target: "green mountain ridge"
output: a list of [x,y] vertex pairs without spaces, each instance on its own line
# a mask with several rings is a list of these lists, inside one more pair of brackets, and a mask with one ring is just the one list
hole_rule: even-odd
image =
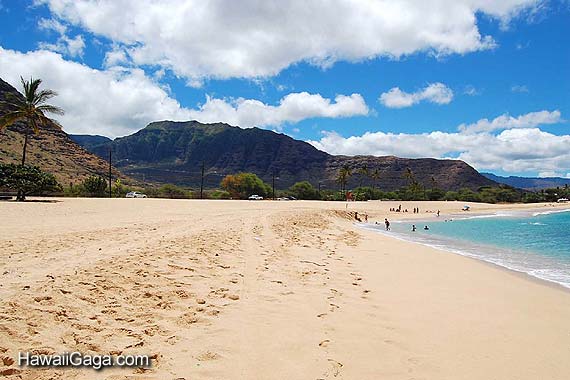
[[[276,188],[286,188],[298,181],[307,180],[316,186],[320,182],[325,188],[338,189],[335,179],[341,166],[347,165],[355,171],[366,165],[371,171],[377,169],[381,172],[377,186],[386,191],[398,189],[409,184],[404,175],[409,167],[418,181],[428,188],[436,186],[445,190],[457,190],[463,188],[477,189],[483,186],[496,186],[496,183],[484,177],[462,160],[440,160],[428,158],[410,159],[387,156],[382,157],[368,156],[336,156],[323,152],[306,142],[293,139],[286,135],[259,128],[241,128],[222,123],[203,124],[197,121],[178,122],[170,121],[154,122],[134,134],[97,145],[83,145],[87,149],[103,158],[108,156],[109,147],[113,148],[115,165],[126,174],[140,180],[174,184],[193,187],[200,184],[202,163],[205,169],[205,183],[207,187],[216,187],[225,175],[240,172],[253,172],[269,183],[275,178]],[[372,179],[354,173],[349,182],[349,187],[372,184]],[[81,138],[72,136],[77,142]]]

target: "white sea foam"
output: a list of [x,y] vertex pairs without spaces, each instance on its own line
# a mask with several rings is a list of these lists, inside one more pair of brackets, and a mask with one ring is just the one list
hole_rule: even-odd
[[547,281],[552,282],[570,289],[570,264],[560,262],[554,259],[529,253],[527,254],[489,245],[479,244],[447,238],[433,236],[420,233],[416,234],[390,231],[385,231],[383,226],[378,225],[360,224],[356,224],[363,228],[368,229],[399,240],[417,243],[437,249],[480,260],[500,266],[513,271],[520,272]]
[[564,209],[560,210],[551,210],[547,211],[535,212],[531,215],[533,216],[546,215],[559,213],[570,212],[570,209]]

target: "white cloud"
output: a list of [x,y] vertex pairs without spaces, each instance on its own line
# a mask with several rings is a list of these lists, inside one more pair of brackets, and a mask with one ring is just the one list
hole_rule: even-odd
[[38,45],[39,48],[56,52],[72,57],[82,57],[85,47],[85,43],[81,35],[77,35],[75,38],[71,38],[64,35],[59,37],[55,43],[40,42]]
[[527,86],[525,85],[513,85],[511,88],[511,92],[516,93],[529,93],[529,90]]
[[78,35],[72,38],[67,35],[67,26],[55,19],[40,19],[38,25],[41,30],[53,30],[60,35],[55,43],[41,42],[37,45],[41,49],[55,51],[71,57],[82,57],[85,49],[85,42],[82,36]]
[[360,94],[344,95],[336,95],[334,103],[318,94],[310,94],[306,92],[288,94],[282,98],[278,106],[268,105],[257,100],[240,98],[235,100],[216,99],[208,97],[206,103],[197,109],[189,111],[190,118],[205,122],[215,122],[221,120],[233,125],[238,125],[242,127],[265,126],[279,126],[284,123],[295,123],[305,119],[320,117],[332,118],[368,115],[368,107]]
[[51,30],[55,31],[59,34],[62,35],[66,33],[67,29],[67,28],[64,24],[57,20],[53,19],[47,19],[43,18],[39,20],[38,25],[40,29],[45,30]]
[[135,65],[156,65],[173,70],[175,74],[189,79],[189,84],[199,84],[203,78],[270,77],[297,62],[307,62],[319,66],[326,67],[340,60],[359,61],[382,56],[397,58],[419,52],[428,52],[437,55],[462,54],[496,47],[493,37],[481,35],[477,25],[477,14],[482,13],[505,24],[513,17],[534,7],[544,0],[433,0],[388,0],[378,1],[356,0],[292,0],[278,2],[251,0],[235,1],[161,0],[36,0],[36,4],[47,4],[54,16],[124,46]]
[[464,94],[470,96],[476,96],[481,94],[481,91],[477,89],[473,86],[472,85],[468,85],[464,87],[463,95]]
[[381,94],[379,101],[385,106],[391,108],[405,108],[421,102],[426,101],[438,104],[449,104],[453,98],[453,91],[444,84],[439,82],[430,84],[424,88],[413,93],[408,93],[403,91],[399,88],[395,87],[386,92]]
[[516,128],[533,128],[540,125],[561,123],[563,120],[559,110],[549,111],[543,110],[543,111],[527,113],[518,117],[514,117],[504,114],[490,121],[487,119],[482,119],[472,124],[463,124],[458,127],[459,130],[466,133],[491,132],[497,130]]
[[[312,145],[331,154],[360,155],[374,155],[381,156],[392,155],[415,158],[425,157],[442,158],[457,158],[465,161],[480,170],[501,170],[512,173],[531,172],[542,172],[561,173],[570,171],[570,135],[556,135],[542,131],[538,128],[519,128],[515,127],[496,134],[489,133],[485,130],[471,133],[460,132],[452,133],[436,131],[430,133],[414,134],[375,132],[368,132],[360,136],[344,137],[335,132],[323,132],[323,137],[317,141],[309,141]],[[516,119],[524,119],[524,115]]]
[[184,108],[163,88],[139,69],[127,69],[119,67],[113,67],[106,70],[96,70],[80,63],[64,60],[61,55],[48,51],[38,51],[23,53],[0,48],[0,77],[18,88],[20,75],[27,77],[32,76],[42,78],[46,87],[57,91],[59,95],[52,102],[67,111],[60,121],[68,133],[79,133],[100,134],[112,137],[129,134],[143,127],[150,122],[160,120],[189,120],[194,119],[204,122],[224,122],[244,127],[261,126],[278,126],[284,123],[295,123],[304,119],[316,117],[335,118],[368,114],[368,108],[360,94],[337,95],[333,101],[318,94],[310,94],[305,92],[288,94],[275,106],[251,99],[241,99],[227,100],[208,97],[205,103],[196,109]]

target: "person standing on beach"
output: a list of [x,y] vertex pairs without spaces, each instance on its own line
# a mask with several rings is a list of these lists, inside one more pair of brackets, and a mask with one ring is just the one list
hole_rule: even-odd
[[390,223],[386,217],[385,220],[386,231],[389,231],[390,229]]

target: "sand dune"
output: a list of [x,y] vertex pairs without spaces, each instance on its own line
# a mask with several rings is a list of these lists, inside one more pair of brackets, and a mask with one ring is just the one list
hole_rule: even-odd
[[[202,201],[138,199],[63,199],[53,203],[0,203],[3,223],[0,232],[0,374],[17,379],[388,379],[567,379],[570,375],[570,292],[457,255],[397,240],[355,227],[350,212],[368,212],[371,221],[414,214],[396,215],[387,211],[397,203],[388,202],[357,203]],[[104,354],[137,353],[153,355],[153,368],[112,368],[104,370],[18,367],[13,361],[19,351],[54,353],[69,351]],[[452,202],[420,202],[421,211],[439,209],[445,214],[459,211],[463,204]],[[498,210],[505,206],[475,205],[472,212]],[[411,210],[418,203],[403,205]]]

